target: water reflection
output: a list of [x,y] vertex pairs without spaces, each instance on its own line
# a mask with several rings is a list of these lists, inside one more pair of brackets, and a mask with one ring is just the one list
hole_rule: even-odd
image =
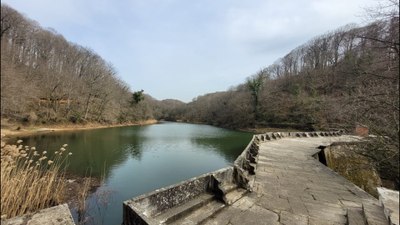
[[236,135],[217,137],[195,137],[191,139],[192,144],[205,149],[213,151],[217,154],[221,155],[227,161],[233,162],[241,153],[248,143],[251,136],[251,134],[246,135],[245,133],[240,135]]
[[[104,224],[122,224],[122,202],[135,196],[208,172],[221,168],[232,163],[245,147],[251,138],[251,134],[222,129],[210,126],[179,123],[163,123],[149,126],[122,127],[47,134],[23,138],[25,145],[35,146],[40,150],[45,150],[50,153],[56,151],[64,144],[69,144],[67,149],[73,153],[68,168],[69,172],[79,175],[105,176],[105,183],[99,189],[99,191],[106,189],[112,191],[111,200],[108,206],[100,209],[101,213],[93,213],[96,218],[104,220]],[[89,204],[95,204],[96,200],[95,194],[88,200]]]

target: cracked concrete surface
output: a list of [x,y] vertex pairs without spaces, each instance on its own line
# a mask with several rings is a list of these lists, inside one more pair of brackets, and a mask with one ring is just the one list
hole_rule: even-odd
[[[356,141],[357,137],[344,135],[345,136],[333,137],[287,138],[259,143],[260,147],[253,191],[247,194],[232,205],[226,207],[208,220],[205,224],[220,225],[261,224],[309,225],[316,224],[348,224],[347,213],[349,209],[362,210],[362,204],[372,204],[379,205],[378,200],[316,160],[312,156],[319,151],[318,147],[322,145],[329,145],[334,142],[345,142]],[[381,223],[376,224],[385,224],[386,220]]]

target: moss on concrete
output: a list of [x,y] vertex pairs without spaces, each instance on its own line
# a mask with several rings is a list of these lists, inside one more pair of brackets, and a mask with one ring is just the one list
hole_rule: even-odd
[[378,173],[368,158],[364,156],[357,153],[357,148],[360,147],[356,144],[344,144],[336,145],[334,144],[325,148],[325,155],[328,166],[336,172],[340,174],[373,196],[378,197],[376,187],[380,187],[382,183]]

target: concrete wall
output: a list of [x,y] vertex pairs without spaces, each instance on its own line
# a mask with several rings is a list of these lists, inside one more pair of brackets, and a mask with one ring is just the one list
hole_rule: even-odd
[[262,142],[275,140],[287,137],[297,137],[301,138],[306,137],[333,136],[340,136],[342,131],[334,132],[278,132],[255,135],[241,154],[235,161],[233,167],[229,167],[199,176],[168,187],[159,189],[155,191],[145,194],[124,202],[124,225],[143,224],[158,224],[152,218],[169,209],[189,201],[204,192],[213,192],[213,182],[216,180],[221,183],[232,183],[249,191],[252,191],[256,168],[258,159],[259,143]]
[[161,213],[166,210],[189,201],[204,192],[212,192],[211,187],[212,176],[213,177],[221,181],[229,181],[232,179],[233,167],[229,167],[219,170],[196,177],[190,179],[168,187],[162,188],[126,201],[123,204],[124,225],[143,224],[157,224],[151,218]]
[[255,171],[257,166],[259,146],[260,142],[272,141],[287,137],[295,137],[302,138],[306,137],[333,136],[339,136],[343,133],[342,129],[337,131],[331,131],[327,132],[323,131],[309,132],[271,132],[263,134],[254,135],[250,142],[239,157],[235,160],[234,165],[234,177],[235,183],[244,188],[250,191],[252,191],[254,180]]
[[323,149],[323,153],[325,157],[327,166],[347,179],[370,194],[377,198],[378,198],[378,193],[376,188],[381,186],[382,184],[381,180],[377,171],[373,166],[368,158],[357,153],[357,149],[360,146],[356,143],[333,143],[331,146],[327,146]]

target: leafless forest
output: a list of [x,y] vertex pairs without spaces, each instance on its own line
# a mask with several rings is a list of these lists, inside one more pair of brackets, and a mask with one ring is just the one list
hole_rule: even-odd
[[83,123],[88,122],[119,123],[153,118],[203,123],[230,128],[267,127],[287,127],[308,130],[324,130],[334,128],[340,128],[350,131],[358,124],[367,126],[372,134],[378,136],[367,147],[372,150],[367,154],[378,163],[392,168],[390,176],[398,181],[399,131],[399,6],[398,0],[389,0],[379,7],[368,11],[367,15],[370,22],[367,26],[361,27],[350,24],[317,37],[293,50],[282,58],[251,76],[243,83],[224,92],[212,93],[197,97],[192,102],[185,104],[176,100],[158,101],[140,91],[132,93],[126,83],[119,79],[112,65],[91,50],[69,42],[54,30],[41,28],[36,22],[30,20],[6,5],[1,5],[1,117],[21,122],[30,123]]
[[56,123],[67,122],[80,123],[90,121],[109,123],[117,123],[147,119],[153,117],[150,109],[147,104],[136,102],[125,83],[119,79],[112,65],[104,60],[97,54],[91,50],[65,40],[63,36],[53,30],[41,28],[39,24],[26,18],[10,7],[2,4],[1,9],[1,116],[19,121],[34,123]]

